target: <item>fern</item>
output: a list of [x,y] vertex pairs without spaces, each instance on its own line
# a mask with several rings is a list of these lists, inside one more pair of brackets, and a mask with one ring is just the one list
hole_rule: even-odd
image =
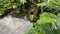
[[[27,32],[26,34],[55,34],[56,32],[55,31],[57,31],[55,27],[57,26],[51,23],[56,23],[57,22],[57,16],[51,13],[44,12],[44,13],[40,15],[40,18],[37,21],[36,23],[34,23],[34,27]],[[54,31],[55,30],[55,31]]]
[[41,14],[39,19],[38,19],[36,23],[40,24],[43,23],[43,24],[48,23],[56,23],[57,21],[57,16],[51,13],[46,13],[46,12],[42,14]]

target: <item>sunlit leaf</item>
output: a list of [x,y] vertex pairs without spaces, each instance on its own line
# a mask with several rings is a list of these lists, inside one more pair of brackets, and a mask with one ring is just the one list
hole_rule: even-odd
[[44,2],[43,3],[39,3],[37,4],[38,8],[40,6],[42,6],[42,7],[47,5],[48,4]]

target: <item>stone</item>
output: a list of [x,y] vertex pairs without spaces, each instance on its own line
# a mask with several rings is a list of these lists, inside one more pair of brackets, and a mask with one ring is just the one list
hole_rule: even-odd
[[7,16],[1,19],[0,20],[0,34],[22,34],[33,27],[33,23],[30,22],[30,21],[19,18],[15,18],[11,16]]

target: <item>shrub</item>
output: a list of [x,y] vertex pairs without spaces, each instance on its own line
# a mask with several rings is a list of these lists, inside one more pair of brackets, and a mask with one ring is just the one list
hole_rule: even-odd
[[16,6],[18,6],[22,5],[28,1],[25,0],[0,0],[0,17],[3,13],[4,14],[5,11],[12,8],[14,9],[18,7]]
[[57,23],[57,16],[51,13],[50,13],[45,12],[41,14],[40,17],[36,22],[35,24],[34,22],[34,27],[30,30],[26,33],[28,34],[53,34],[57,33],[53,31],[58,29],[57,28],[55,24]]

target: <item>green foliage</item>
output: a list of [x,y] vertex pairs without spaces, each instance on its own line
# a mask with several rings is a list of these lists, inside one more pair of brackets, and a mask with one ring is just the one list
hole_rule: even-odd
[[34,27],[26,33],[24,34],[45,34],[45,32],[42,27],[38,26],[36,27]]
[[55,30],[56,32],[57,30],[57,28],[55,24],[57,23],[57,16],[51,13],[43,12],[45,13],[40,14],[40,18],[35,22],[37,23],[34,23],[34,27],[25,34],[56,34]]
[[[42,10],[43,10],[44,13],[44,10],[48,11],[47,10],[51,10],[50,12],[56,13],[59,12],[60,9],[60,1],[59,0],[41,0],[40,3],[35,4],[39,7],[43,8]],[[48,9],[46,9],[47,7]],[[54,10],[52,11],[52,9]],[[55,11],[54,11],[55,10]],[[48,12],[49,12],[49,11]]]
[[39,19],[37,21],[38,24],[43,23],[43,24],[46,23],[56,23],[57,21],[57,16],[51,13],[45,13],[41,14]]
[[11,4],[11,2],[14,2],[11,0],[1,0],[0,3],[0,14],[1,16],[4,12],[6,10],[12,7]]
[[[24,11],[25,10],[25,11],[31,11],[32,8],[34,13],[35,12],[35,14],[37,14],[39,10],[37,8],[40,7],[40,9],[42,9],[41,13],[43,11],[43,13],[40,14],[39,19],[36,21],[36,23],[34,23],[34,27],[25,34],[55,34],[55,31],[58,32],[57,27],[56,27],[56,23],[57,23],[57,16],[55,14],[53,14],[54,12],[56,13],[55,11],[59,11],[60,10],[60,0],[36,0],[35,2],[34,0],[28,0],[28,3],[27,3],[27,0],[0,0],[0,16],[3,15],[6,10],[13,8],[14,9],[17,8],[18,5],[19,7],[22,6],[20,9],[22,8],[22,11]],[[52,11],[53,13],[47,13],[47,12],[45,12],[45,10],[51,10],[51,9],[55,9]],[[32,17],[31,20],[36,20],[34,18],[37,18],[37,16],[33,15],[31,16]],[[27,5],[24,5],[25,3],[27,3]],[[26,6],[26,10],[25,10],[25,6]],[[27,6],[30,5],[30,6]],[[47,9],[44,9],[47,8]],[[36,1],[38,1],[36,2]],[[36,7],[36,6],[38,6]],[[54,10],[56,10],[54,11]],[[20,16],[20,14],[19,15]],[[23,5],[23,6],[22,6]],[[29,7],[29,8],[28,8]],[[28,9],[27,8],[28,8]],[[29,10],[28,9],[29,9]],[[37,10],[36,10],[37,9]],[[35,12],[36,11],[36,12]],[[49,12],[49,11],[48,11]],[[23,13],[23,12],[22,12]],[[18,15],[17,15],[18,16]],[[56,34],[57,34],[57,33]]]
[[37,3],[37,6],[46,6],[47,7],[48,6],[50,8],[56,8],[54,9],[59,8],[60,4],[60,1],[58,0],[44,0],[43,2],[39,3]]
[[42,7],[47,5],[47,3],[45,2],[41,3],[39,3],[37,4],[38,8],[40,6],[42,6]]
[[25,0],[19,0],[21,4],[27,3],[27,1]]
[[[3,13],[4,14],[5,11],[12,8],[14,9],[18,7],[17,6],[23,5],[25,2],[26,4],[26,0],[0,0],[0,17]],[[20,3],[19,4],[19,2],[20,2]]]
[[[59,0],[38,0],[38,2],[35,4],[37,7],[40,7],[42,13],[40,14],[39,19],[34,23],[34,27],[25,34],[60,34],[59,32],[60,32],[59,29],[57,28],[57,16],[54,14],[60,10],[60,1]],[[49,13],[46,12],[48,11]],[[34,17],[36,17],[35,15]],[[47,9],[44,9],[47,8]],[[47,11],[44,10],[47,10]],[[48,10],[49,10],[49,11]],[[51,12],[51,13],[50,13]]]

